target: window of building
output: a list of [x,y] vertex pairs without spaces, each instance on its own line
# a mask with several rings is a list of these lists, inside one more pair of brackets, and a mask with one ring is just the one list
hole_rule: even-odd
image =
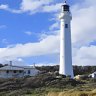
[[9,70],[7,70],[6,73],[9,73]]
[[68,28],[68,24],[65,24],[65,28]]
[[21,69],[19,72],[20,73],[22,73]]
[[95,79],[96,78],[96,74],[94,74]]
[[28,74],[30,74],[30,70],[28,70]]
[[16,73],[16,70],[14,70],[14,73]]

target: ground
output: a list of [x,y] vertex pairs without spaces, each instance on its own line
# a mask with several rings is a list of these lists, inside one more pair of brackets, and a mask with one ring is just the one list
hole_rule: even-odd
[[66,77],[66,78],[63,76],[59,76],[59,78],[55,72],[55,74],[51,72],[49,73],[43,73],[38,75],[34,77],[27,77],[15,79],[16,78],[10,79],[0,79],[0,96],[96,96],[96,80],[94,79],[88,78],[85,80],[77,80],[79,81],[69,78],[71,77]]

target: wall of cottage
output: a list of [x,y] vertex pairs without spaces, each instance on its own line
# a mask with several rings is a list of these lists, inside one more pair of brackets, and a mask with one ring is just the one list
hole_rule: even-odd
[[34,68],[34,69],[29,68],[31,69],[26,68],[25,69],[21,71],[19,70],[0,70],[0,78],[18,78],[26,76],[34,76],[38,74],[40,72],[38,70]]
[[38,74],[40,72],[36,69],[26,69],[28,68],[24,69],[24,76],[34,76]]
[[24,76],[24,72],[23,71],[15,70],[0,70],[0,78],[16,78],[23,77]]

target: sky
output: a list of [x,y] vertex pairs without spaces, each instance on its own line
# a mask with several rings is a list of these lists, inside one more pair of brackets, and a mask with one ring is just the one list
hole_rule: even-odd
[[[1,63],[5,64],[10,62],[8,61],[13,61],[13,64],[22,66],[23,65],[34,65],[32,64],[41,65],[55,65],[59,64],[60,38],[59,36],[60,32],[60,22],[59,17],[61,10],[61,6],[64,2],[64,0],[0,0],[0,63]],[[70,8],[72,15],[71,29],[72,47],[72,59],[73,65],[80,65],[84,66],[89,65],[96,65],[96,53],[95,55],[96,49],[96,11],[95,13],[96,7],[96,0],[67,0],[67,2],[70,6]]]

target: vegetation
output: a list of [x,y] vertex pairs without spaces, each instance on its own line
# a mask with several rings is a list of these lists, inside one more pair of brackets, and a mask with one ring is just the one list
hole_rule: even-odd
[[[96,66],[73,66],[74,75],[78,75],[79,73],[79,75],[90,74],[96,71]],[[56,66],[48,66],[36,67],[40,70],[46,72],[54,72],[59,70],[59,66],[58,65]]]
[[[96,71],[96,66],[75,66],[77,65],[73,66],[74,75],[79,75],[77,74],[81,75],[88,74],[92,73]],[[55,65],[57,66],[46,66],[38,67],[36,68],[44,72],[54,72],[59,70],[59,65]],[[0,64],[0,67],[7,66],[9,64]]]
[[[96,79],[89,78],[80,80],[76,80],[72,79],[68,76],[67,77],[65,76],[60,76],[58,73],[58,66],[50,66],[44,67],[45,66],[41,67],[38,67],[38,69],[42,71],[42,73],[34,77],[15,78],[11,79],[0,79],[0,96],[96,96]],[[83,74],[88,74],[92,72],[92,71],[96,71],[95,68],[96,67],[82,67],[78,66],[80,67],[75,66],[74,69],[75,70],[75,74],[77,74],[76,72],[81,71],[79,70],[83,70],[81,72]],[[87,70],[90,69],[90,72],[85,72],[84,70]],[[79,68],[81,69],[78,69]]]

